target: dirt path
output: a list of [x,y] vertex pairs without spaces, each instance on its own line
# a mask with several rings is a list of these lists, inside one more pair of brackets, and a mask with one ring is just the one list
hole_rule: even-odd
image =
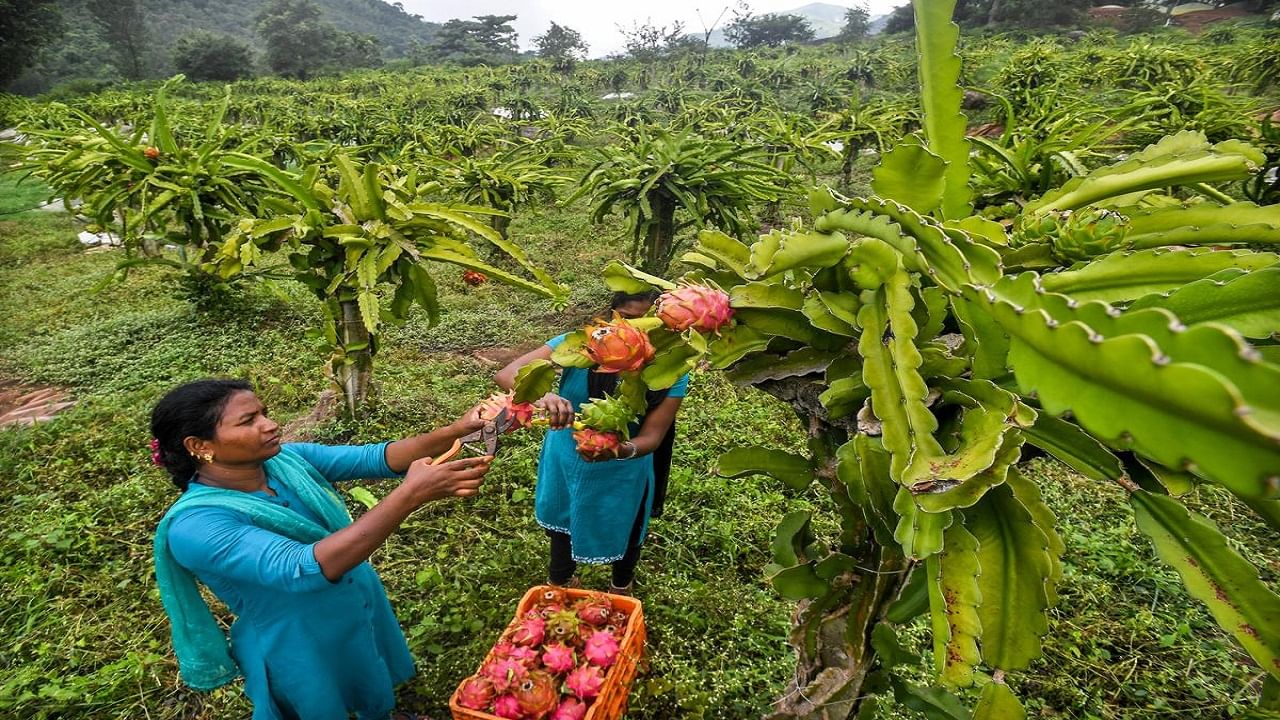
[[0,379],[0,429],[16,425],[29,425],[53,419],[56,415],[74,406],[75,402],[67,391],[58,388],[28,385],[14,380]]

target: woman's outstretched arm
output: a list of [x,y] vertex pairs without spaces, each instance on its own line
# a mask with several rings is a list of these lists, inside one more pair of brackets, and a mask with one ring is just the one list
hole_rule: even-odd
[[[551,346],[544,344],[536,349],[518,357],[497,373],[494,380],[502,389],[510,391],[514,388],[516,376],[522,367],[536,360],[550,360],[553,350]],[[537,407],[542,408],[547,414],[550,426],[557,429],[570,425],[574,419],[574,411],[571,403],[553,392],[549,392],[533,404]]]

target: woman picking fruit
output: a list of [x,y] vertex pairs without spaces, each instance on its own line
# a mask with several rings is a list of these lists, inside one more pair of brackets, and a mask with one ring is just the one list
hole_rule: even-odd
[[[415,509],[430,501],[475,495],[492,457],[470,458],[432,465],[429,457],[446,451],[454,440],[484,426],[477,409],[438,430],[392,442],[357,446],[281,443],[279,430],[246,381],[204,380],[176,387],[152,411],[153,459],[167,470],[182,493],[158,525],[154,549],[158,589],[172,625],[172,636],[182,678],[194,689],[211,690],[243,675],[256,720],[347,720],[352,712],[362,719],[387,718],[394,707],[393,687],[414,675],[413,661],[381,582],[367,559]],[[401,476],[404,482],[353,523],[331,483],[363,478]],[[197,580],[207,586],[236,616],[228,640],[198,591]]]
[[[618,371],[636,370],[651,359],[654,351],[643,333],[623,324],[600,327],[596,333],[613,333],[599,338],[601,347],[610,346],[608,359],[591,368],[564,368],[558,393],[550,393],[534,403],[547,414],[551,429],[546,435],[539,460],[535,507],[536,520],[550,536],[549,584],[570,585],[579,562],[611,565],[613,593],[630,594],[654,499],[655,454],[663,445],[688,387],[687,374],[667,389],[647,393],[647,411],[631,429],[629,440],[619,441],[618,436],[586,429],[573,432],[572,423],[584,404],[611,396],[618,390]],[[497,374],[496,382],[507,391],[513,388],[519,368],[537,359],[550,359],[554,348],[565,340],[564,334],[510,363]],[[623,319],[642,317],[653,306],[658,293],[614,294],[610,309]]]

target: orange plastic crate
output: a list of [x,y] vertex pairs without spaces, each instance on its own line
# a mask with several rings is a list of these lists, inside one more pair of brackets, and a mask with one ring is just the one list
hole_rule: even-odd
[[[560,588],[572,601],[595,594],[601,594],[609,598],[614,607],[628,613],[628,622],[619,646],[620,650],[615,664],[609,668],[599,694],[588,710],[584,720],[619,720],[625,715],[628,696],[637,672],[637,668],[643,654],[646,634],[641,603],[636,598],[605,593],[597,593],[582,589]],[[458,704],[458,693],[465,678],[450,699],[449,706],[454,720],[505,720],[488,712],[464,708]],[[514,618],[518,619],[535,605],[537,597],[551,586],[539,585],[529,589],[521,600]],[[492,651],[485,659],[481,667],[491,659]]]

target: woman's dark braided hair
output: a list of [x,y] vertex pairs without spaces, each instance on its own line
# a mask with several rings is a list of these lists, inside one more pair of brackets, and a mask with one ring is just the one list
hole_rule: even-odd
[[252,386],[244,380],[204,379],[182,385],[168,392],[156,405],[151,414],[151,432],[158,446],[156,450],[160,463],[169,473],[174,484],[184,493],[191,479],[198,470],[199,464],[189,453],[184,444],[185,439],[192,436],[203,439],[213,439],[221,416],[231,396],[237,391],[252,391]]

